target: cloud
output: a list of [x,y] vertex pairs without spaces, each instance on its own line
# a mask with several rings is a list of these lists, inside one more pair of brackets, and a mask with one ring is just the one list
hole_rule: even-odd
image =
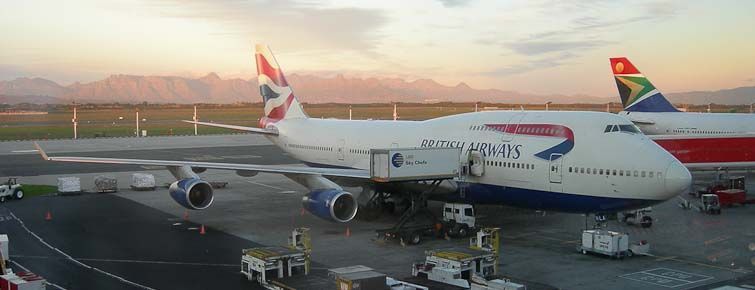
[[220,30],[213,35],[239,35],[252,41],[277,44],[282,47],[295,47],[300,50],[306,49],[370,50],[374,48],[378,38],[377,31],[388,19],[378,10],[345,7],[343,8],[318,6],[310,3],[299,3],[288,0],[274,1],[227,1],[193,0],[186,1],[172,0],[162,0],[151,4],[152,8],[157,9],[159,14],[166,17],[189,18],[207,21],[212,24],[219,24]]
[[599,0],[585,1],[566,1],[545,0],[527,2],[525,11],[537,11],[533,14],[528,12],[514,20],[524,23],[530,23],[530,33],[522,35],[514,40],[503,41],[495,35],[479,37],[475,42],[480,45],[487,46],[499,46],[519,56],[524,56],[525,64],[504,67],[483,73],[489,75],[509,75],[527,72],[539,69],[564,65],[568,59],[583,55],[591,50],[616,43],[613,33],[623,26],[632,25],[643,22],[664,20],[678,12],[677,3],[665,1],[657,2],[620,2]]
[[445,7],[449,7],[447,8],[454,7],[460,7],[466,5],[472,1],[466,0],[437,0]]
[[523,41],[507,44],[506,46],[515,52],[520,54],[529,56],[562,51],[584,50],[607,44],[603,41],[562,41],[554,40],[546,41],[536,40],[534,41]]
[[520,64],[502,67],[480,73],[480,75],[486,76],[497,77],[507,76],[519,74],[545,68],[550,68],[559,66],[569,64],[568,60],[578,56],[567,51],[565,51],[553,56],[542,57],[529,61]]

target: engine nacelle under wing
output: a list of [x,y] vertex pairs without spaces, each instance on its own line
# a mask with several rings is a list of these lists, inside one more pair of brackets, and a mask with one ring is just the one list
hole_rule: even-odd
[[349,222],[355,217],[358,207],[356,200],[351,193],[337,189],[325,189],[312,191],[302,198],[303,207],[308,211],[316,216],[329,221],[340,222]]
[[211,205],[214,199],[214,196],[212,186],[207,182],[200,179],[192,178],[185,178],[187,179],[182,179],[175,182],[170,185],[169,192],[172,198],[182,206],[188,209],[197,210],[205,209]]

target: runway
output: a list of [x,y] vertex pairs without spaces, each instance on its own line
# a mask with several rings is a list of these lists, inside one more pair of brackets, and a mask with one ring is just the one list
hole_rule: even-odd
[[[327,222],[301,211],[301,197],[307,190],[281,175],[263,174],[250,178],[237,176],[230,171],[210,170],[201,174],[206,180],[229,181],[229,188],[217,190],[214,204],[207,210],[190,212],[188,221],[182,220],[185,210],[171,200],[165,189],[145,192],[128,190],[130,175],[133,171],[154,173],[159,184],[171,183],[174,179],[166,170],[127,166],[105,166],[43,162],[34,152],[14,153],[9,151],[28,150],[25,146],[0,142],[0,152],[9,152],[0,157],[10,161],[0,167],[0,176],[20,176],[19,181],[30,184],[54,184],[58,176],[79,176],[85,189],[92,188],[94,177],[104,172],[118,179],[121,190],[117,194],[35,197],[0,205],[0,230],[11,235],[11,259],[67,289],[139,289],[120,280],[80,266],[45,246],[23,229],[10,213],[21,219],[28,228],[48,243],[82,262],[141,285],[156,289],[255,289],[253,283],[243,280],[237,270],[241,249],[259,245],[283,245],[293,227],[305,226],[311,228],[316,273],[312,275],[313,283],[326,284],[325,269],[362,264],[397,278],[408,277],[411,263],[423,259],[425,250],[466,245],[466,240],[430,240],[418,246],[407,247],[375,240],[374,230],[391,226],[398,217],[389,215],[372,222],[355,221],[346,225]],[[653,257],[637,257],[620,261],[597,256],[583,256],[575,251],[585,221],[581,215],[537,212],[501,206],[478,206],[481,223],[502,228],[502,256],[499,267],[502,274],[527,284],[529,289],[668,289],[668,285],[648,283],[651,279],[664,279],[658,273],[692,273],[705,280],[672,280],[675,289],[688,289],[710,285],[739,285],[752,279],[755,268],[755,229],[752,225],[753,208],[744,207],[726,208],[721,216],[711,216],[678,208],[675,199],[653,208],[656,225],[647,230],[610,221],[611,229],[630,233],[632,240],[648,240],[651,244]],[[52,149],[50,155],[62,155],[190,160],[194,158],[215,162],[244,162],[262,164],[290,164],[296,162],[258,135],[234,135],[229,143],[221,136],[199,140],[195,146],[189,146],[190,141],[158,137],[136,140],[147,149],[135,150],[129,138],[120,138],[124,150],[118,150],[118,142],[101,145],[68,146],[50,141],[42,145]],[[199,235],[196,229],[201,223],[209,227],[207,235]],[[49,223],[42,218],[48,208],[54,215]],[[177,149],[165,147],[172,142],[180,143]],[[348,226],[351,236],[344,235]]]

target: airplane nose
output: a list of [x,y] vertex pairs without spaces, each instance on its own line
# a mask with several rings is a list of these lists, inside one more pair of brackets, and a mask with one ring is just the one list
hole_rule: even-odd
[[665,185],[666,193],[668,194],[667,198],[671,198],[683,192],[688,190],[691,186],[691,182],[692,178],[689,170],[685,167],[678,161],[673,161],[667,169],[665,177]]

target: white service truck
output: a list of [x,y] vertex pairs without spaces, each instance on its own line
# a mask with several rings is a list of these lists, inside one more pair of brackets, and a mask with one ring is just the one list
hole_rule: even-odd
[[467,237],[469,233],[477,231],[475,211],[472,205],[460,203],[445,203],[442,212],[442,219],[427,209],[427,199],[443,180],[459,178],[466,172],[465,168],[469,163],[463,158],[461,148],[455,147],[438,147],[422,148],[404,148],[370,149],[370,174],[373,181],[382,183],[426,182],[428,189],[421,193],[411,195],[411,205],[394,227],[377,231],[378,238],[391,239],[399,239],[404,243],[414,245],[420,243],[424,236],[448,237]]
[[462,238],[467,237],[470,233],[478,230],[473,206],[469,204],[453,203],[445,203],[443,209],[443,215],[442,219],[435,221],[427,220],[417,223],[407,223],[401,226],[377,231],[378,238],[389,239],[398,239],[403,243],[414,245],[421,243],[424,237],[433,236],[440,238],[446,237],[457,237]]
[[21,184],[18,184],[16,178],[9,178],[7,182],[1,185],[0,186],[0,202],[4,202],[8,199],[12,198],[17,199],[22,199],[24,196],[24,192]]

